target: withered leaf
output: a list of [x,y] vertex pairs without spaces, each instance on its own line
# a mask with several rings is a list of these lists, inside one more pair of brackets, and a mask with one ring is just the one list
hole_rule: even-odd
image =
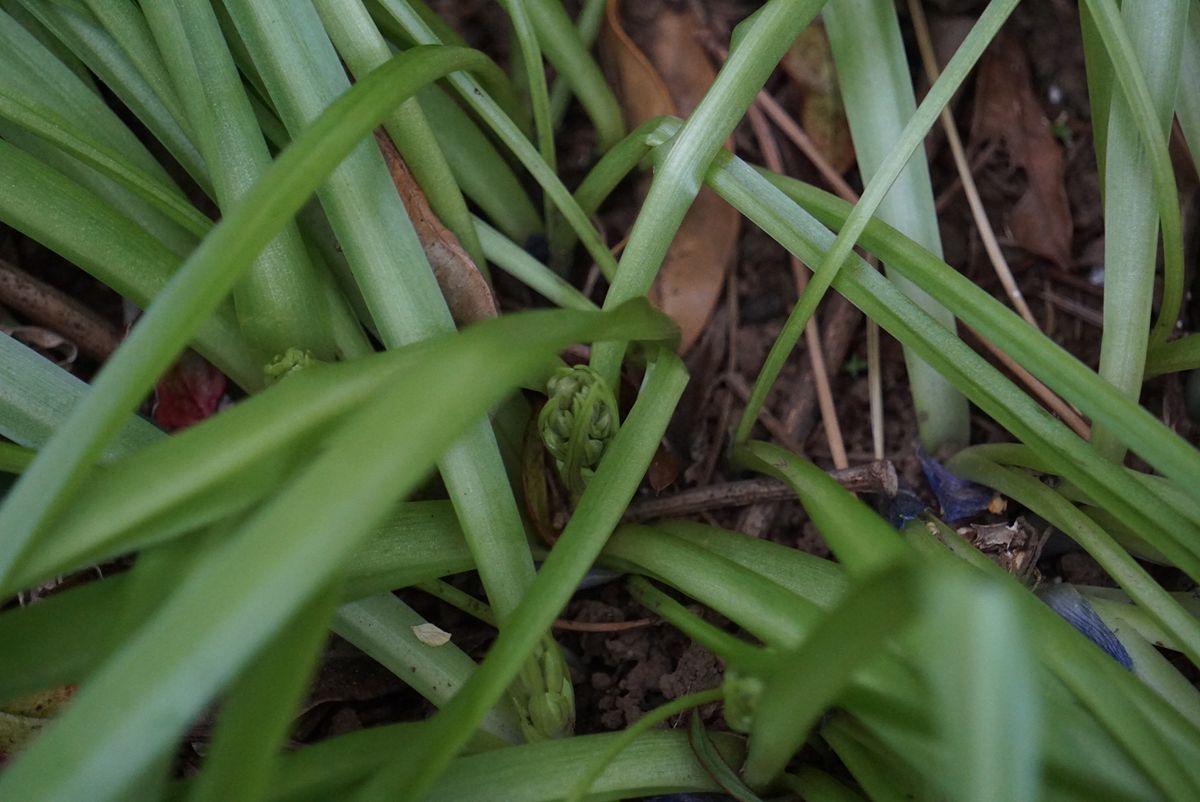
[[973,142],[978,145],[990,140],[1003,142],[1013,166],[1022,170],[1026,180],[1026,187],[1008,216],[1008,227],[1022,248],[1067,269],[1071,263],[1073,224],[1065,183],[1065,157],[1033,89],[1026,56],[1017,42],[1010,36],[1001,35],[986,51],[979,63],[974,114],[971,128]]
[[443,225],[430,206],[427,198],[400,155],[386,134],[376,131],[376,137],[394,182],[422,245],[455,322],[462,325],[497,315],[497,307],[491,288],[471,258],[462,247],[456,235]]
[[781,66],[801,92],[800,118],[804,129],[820,152],[838,173],[844,173],[855,163],[855,153],[848,123],[842,102],[829,44],[823,25],[817,20],[805,29],[785,54]]
[[[715,78],[715,71],[697,36],[701,26],[693,14],[660,9],[648,24],[645,52],[637,46],[623,27],[618,0],[609,0],[605,25],[601,35],[601,54],[631,127],[665,113],[685,117],[692,112]],[[740,222],[740,215],[710,190],[703,187],[686,216],[666,256],[650,295],[652,301],[681,326],[680,353],[685,352],[695,343],[713,313],[736,249]]]

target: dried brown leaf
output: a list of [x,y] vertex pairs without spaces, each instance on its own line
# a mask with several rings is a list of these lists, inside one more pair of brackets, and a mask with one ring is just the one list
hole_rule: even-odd
[[855,155],[848,122],[845,115],[828,40],[823,25],[818,21],[805,29],[784,56],[781,66],[801,93],[800,120],[804,129],[820,152],[839,174],[844,173],[855,163]]
[[428,200],[389,138],[383,132],[377,132],[376,137],[392,177],[456,323],[462,325],[497,315],[497,307],[491,288],[471,258],[462,247],[456,235],[443,225],[430,206]]
[[680,460],[665,438],[660,444],[653,457],[647,471],[647,479],[653,491],[659,493],[674,484],[680,472]]
[[1027,251],[1050,260],[1064,269],[1071,265],[1073,223],[1065,183],[1065,157],[1033,89],[1026,57],[1016,40],[1002,35],[984,54],[979,64],[974,114],[971,128],[973,141],[978,145],[990,140],[1002,141],[1012,164],[1024,172],[1026,183],[1024,190],[1008,216],[1008,226],[1017,242]]
[[606,71],[622,106],[622,110],[629,126],[633,128],[656,116],[677,114],[676,106],[666,85],[654,66],[625,30],[620,17],[619,1],[608,0],[605,23],[601,31],[599,42],[601,56]]
[[[637,125],[657,115],[670,114],[687,117],[711,85],[716,74],[705,49],[697,39],[701,24],[692,13],[660,10],[647,25],[645,52],[634,43],[622,24],[618,0],[609,0],[605,25],[601,35],[601,54],[630,125]],[[680,325],[681,333],[680,352],[685,352],[695,343],[714,311],[736,248],[741,217],[711,190],[703,187],[684,220],[668,252],[651,292],[651,300]]]

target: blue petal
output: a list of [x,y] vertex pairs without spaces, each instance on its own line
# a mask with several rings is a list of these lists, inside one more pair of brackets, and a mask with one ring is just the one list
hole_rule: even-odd
[[1037,591],[1038,597],[1075,628],[1128,670],[1133,670],[1133,661],[1128,652],[1112,630],[1108,627],[1086,599],[1073,586],[1064,584],[1053,584],[1045,586]]
[[932,457],[921,451],[919,455],[922,468],[931,489],[941,506],[944,520],[952,522],[968,518],[988,508],[994,494],[992,490],[959,477],[948,470]]

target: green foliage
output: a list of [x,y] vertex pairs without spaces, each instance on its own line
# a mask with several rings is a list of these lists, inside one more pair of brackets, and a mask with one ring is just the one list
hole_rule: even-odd
[[[112,287],[146,312],[89,386],[0,334],[0,593],[21,599],[0,615],[0,715],[29,695],[80,686],[56,720],[30,725],[0,777],[0,798],[26,800],[201,799],[512,800],[617,799],[672,792],[731,790],[747,800],[789,792],[815,799],[1194,799],[1200,796],[1200,695],[1156,646],[1200,666],[1200,620],[1194,599],[1168,592],[1134,556],[1152,558],[1200,582],[1200,452],[1136,402],[1143,377],[1200,368],[1196,333],[1172,340],[1183,297],[1181,216],[1164,135],[1175,112],[1188,142],[1200,137],[1195,94],[1179,91],[1200,69],[1200,21],[1183,0],[1086,1],[1082,22],[1109,225],[1102,370],[1091,370],[942,261],[921,141],[1016,3],[993,0],[918,107],[892,5],[844,0],[771,0],[734,30],[728,62],[688,120],[654,119],[624,136],[619,108],[589,50],[604,4],[588,1],[576,26],[555,0],[508,0],[512,74],[468,47],[419,0],[315,0],[282,6],[249,0],[136,2],[0,0],[0,220]],[[960,475],[993,487],[1075,540],[1120,587],[1064,590],[1126,650],[1129,670],[932,515],[897,531],[805,457],[750,437],[760,407],[823,293],[840,292],[903,344],[926,446],[965,445],[965,398],[1018,442],[964,448],[947,464]],[[816,272],[771,350],[734,434],[729,464],[786,481],[837,561],[690,521],[622,524],[689,381],[672,324],[643,300],[695,195],[706,184]],[[621,570],[639,603],[726,662],[724,684],[673,700],[622,733],[574,737],[575,689],[550,627],[594,565]],[[855,207],[798,180],[756,169],[722,148],[798,32],[825,12],[866,188]],[[440,709],[430,720],[354,732],[285,754],[288,732],[329,630],[355,644]],[[561,309],[508,313],[456,330],[431,261],[371,134],[382,125],[432,206],[486,277],[486,259]],[[185,346],[203,353],[250,397],[170,438],[134,413]],[[570,519],[548,554],[532,546],[503,450],[534,426],[571,499]],[[1099,436],[1086,443],[955,335],[953,317],[974,328],[1091,419]],[[390,592],[415,585],[480,614],[500,631],[480,663]],[[655,174],[619,264],[589,219],[630,172],[650,164]],[[587,115],[601,156],[573,194],[557,174],[555,132],[572,94]],[[602,308],[524,248],[532,235],[546,234],[555,266],[568,263],[578,242],[611,284]],[[217,726],[198,777],[174,780],[170,759],[192,720],[215,705]],[[730,733],[649,731],[658,720],[720,701]],[[132,555],[133,569],[29,601],[58,577]],[[488,606],[440,578],[477,571]],[[1158,230],[1165,254],[1160,313],[1151,323]],[[591,342],[592,366],[563,367],[560,351]],[[621,366],[641,381],[624,418]],[[522,388],[549,397],[533,421]],[[726,617],[738,632],[697,615],[695,603]],[[853,252],[856,245],[881,259],[889,280]],[[1155,474],[1120,464],[1132,449]]]

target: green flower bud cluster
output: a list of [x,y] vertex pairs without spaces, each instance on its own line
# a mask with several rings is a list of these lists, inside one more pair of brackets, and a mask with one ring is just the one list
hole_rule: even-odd
[[547,383],[548,399],[538,418],[539,431],[545,447],[554,459],[559,474],[573,497],[578,497],[593,474],[608,444],[615,435],[619,424],[619,414],[616,399],[604,380],[596,371],[585,365],[558,368]]
[[765,688],[765,681],[758,676],[743,674],[728,666],[723,679],[722,690],[724,698],[724,717],[729,727],[736,732],[749,733],[755,712]]
[[296,348],[289,348],[282,354],[277,356],[264,367],[264,373],[267,384],[273,384],[294,373],[322,364],[322,360],[317,359],[310,351],[302,351]]
[[575,702],[573,690],[561,651],[551,636],[547,635],[537,646],[510,689],[510,694],[520,717],[520,725],[527,740],[531,742],[567,737],[573,733],[575,720]]

